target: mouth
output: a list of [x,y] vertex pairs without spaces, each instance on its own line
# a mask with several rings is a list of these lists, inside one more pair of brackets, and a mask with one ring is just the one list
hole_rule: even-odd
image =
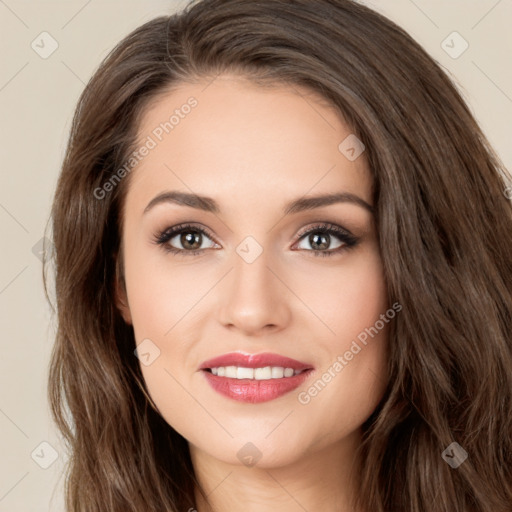
[[199,368],[202,372],[210,385],[215,391],[228,398],[249,403],[258,403],[272,400],[292,391],[304,382],[314,369],[312,365],[273,353],[254,354],[254,355],[237,352],[224,355],[204,362]]
[[205,369],[214,375],[241,380],[246,379],[263,380],[292,377],[308,370],[296,370],[288,367],[268,366],[256,368],[250,368],[239,366],[222,366]]

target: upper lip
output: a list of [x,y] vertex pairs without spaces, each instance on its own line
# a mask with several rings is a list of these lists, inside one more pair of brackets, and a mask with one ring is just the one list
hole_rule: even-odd
[[291,368],[295,370],[302,370],[311,369],[312,365],[287,357],[272,353],[249,354],[241,352],[232,352],[208,360],[202,363],[199,368],[200,370],[220,367],[233,366],[252,368],[260,368],[269,366],[276,367]]

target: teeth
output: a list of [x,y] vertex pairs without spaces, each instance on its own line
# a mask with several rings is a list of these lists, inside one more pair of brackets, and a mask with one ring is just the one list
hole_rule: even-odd
[[241,379],[268,380],[271,379],[288,378],[300,374],[303,370],[294,370],[293,368],[273,367],[250,368],[233,366],[228,366],[224,367],[210,368],[212,374],[222,377]]
[[272,367],[271,370],[271,377],[274,378],[283,378],[284,376],[284,368],[282,367]]
[[225,377],[230,378],[237,378],[237,367],[235,366],[228,366],[226,367],[225,368]]
[[271,371],[271,367],[267,366],[268,367],[258,368],[254,369],[254,378],[257,380],[264,380],[271,379],[272,377]]
[[249,368],[239,367],[236,370],[236,378],[239,379],[245,379],[245,378],[249,379],[253,379],[254,375],[255,372],[253,368]]
[[284,371],[284,377],[290,377],[294,375],[294,370],[291,368],[285,368]]

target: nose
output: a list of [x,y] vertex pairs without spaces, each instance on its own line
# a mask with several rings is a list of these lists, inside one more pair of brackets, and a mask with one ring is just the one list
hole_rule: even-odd
[[268,335],[272,331],[278,331],[286,327],[290,321],[291,316],[290,305],[288,301],[291,294],[284,283],[284,276],[279,276],[279,271],[269,266],[270,262],[267,253],[265,251],[254,261],[249,263],[237,254],[234,255],[233,262],[234,268],[229,274],[224,285],[220,291],[218,317],[220,322],[228,329],[237,330],[241,333],[250,336]]

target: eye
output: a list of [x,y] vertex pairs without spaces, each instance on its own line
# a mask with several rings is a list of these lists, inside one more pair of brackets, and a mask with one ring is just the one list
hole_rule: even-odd
[[206,246],[202,245],[206,238],[211,240],[212,236],[206,229],[189,224],[181,224],[165,230],[155,235],[154,242],[162,246],[165,251],[186,256],[200,254],[204,249],[213,248],[216,244],[214,241],[212,245]]
[[[331,256],[356,246],[359,239],[346,230],[338,226],[332,224],[322,223],[311,228],[306,232],[301,234],[299,238],[309,245],[312,249],[308,251],[313,253],[314,256]],[[332,240],[333,238],[339,240],[333,247]],[[301,250],[305,247],[299,247]]]
[[[167,252],[182,256],[200,255],[205,249],[221,247],[212,240],[213,236],[207,229],[190,224],[181,224],[167,229],[154,235],[154,243],[158,244]],[[322,223],[311,228],[299,235],[299,242],[309,244],[311,249],[299,246],[298,248],[310,252],[315,256],[331,256],[356,246],[359,239],[346,230],[334,224]],[[212,244],[204,246],[206,239],[210,240]],[[332,238],[338,241],[332,248]]]

